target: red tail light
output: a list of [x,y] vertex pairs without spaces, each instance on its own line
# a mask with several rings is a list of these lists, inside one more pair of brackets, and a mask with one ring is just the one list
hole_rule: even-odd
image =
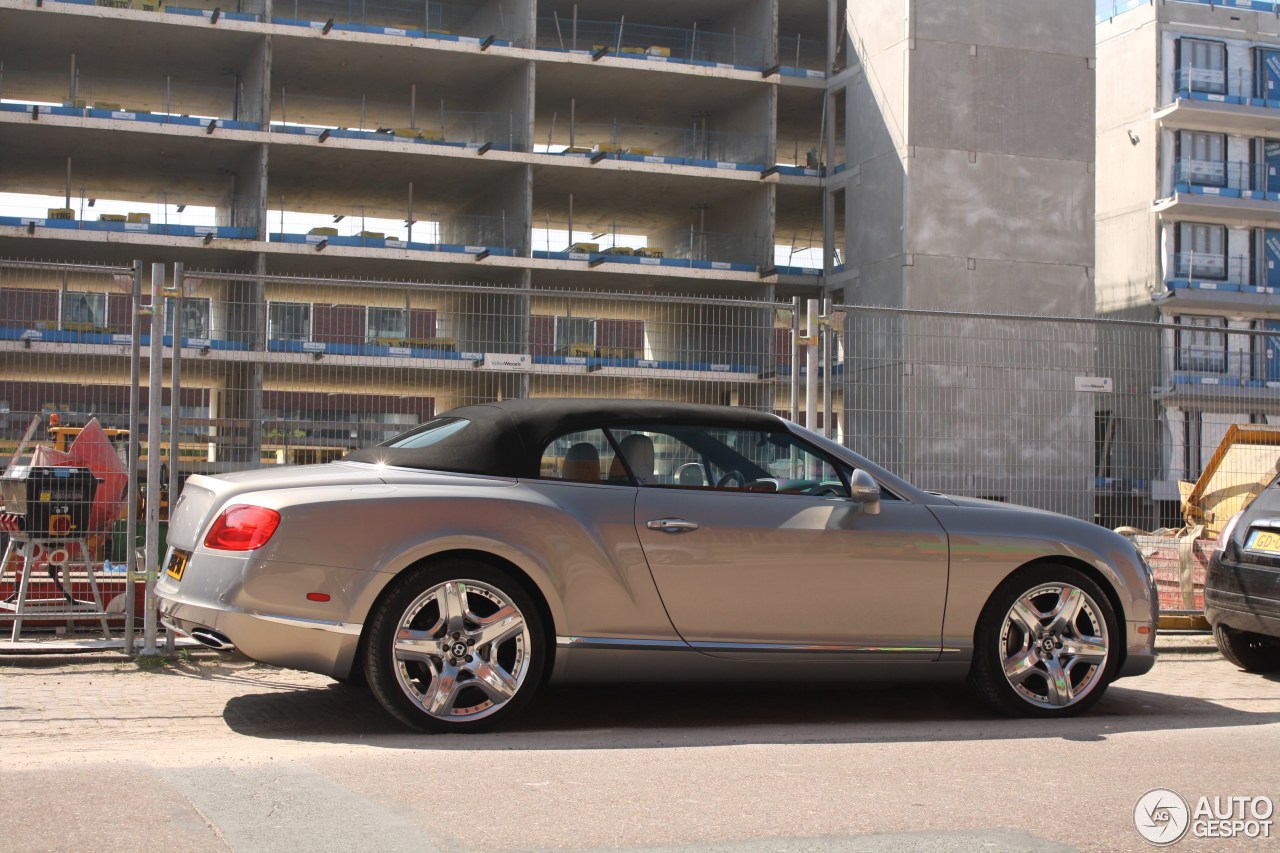
[[274,510],[254,505],[234,505],[225,509],[215,521],[204,542],[205,547],[231,551],[246,551],[258,549],[267,543],[279,525],[280,515]]

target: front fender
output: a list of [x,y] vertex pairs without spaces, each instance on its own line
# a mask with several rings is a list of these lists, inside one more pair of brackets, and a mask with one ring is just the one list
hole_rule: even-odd
[[1113,593],[1119,607],[1116,615],[1129,642],[1136,641],[1135,630],[1144,624],[1150,628],[1143,645],[1154,643],[1154,629],[1158,616],[1158,602],[1151,573],[1130,541],[1115,532],[1074,518],[1035,510],[1001,506],[997,508],[932,505],[930,509],[948,532],[951,557],[950,583],[944,618],[944,646],[971,656],[975,625],[993,590],[1017,569],[1037,561],[1076,561],[1091,567]]

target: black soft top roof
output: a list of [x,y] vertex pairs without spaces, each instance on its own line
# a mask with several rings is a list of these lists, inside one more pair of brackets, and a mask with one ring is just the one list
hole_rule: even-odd
[[431,445],[413,448],[391,448],[397,439],[347,454],[346,460],[420,469],[514,477],[538,477],[542,450],[551,440],[564,434],[601,427],[646,423],[670,423],[779,429],[783,422],[776,415],[741,408],[649,401],[579,398],[511,400],[456,408],[437,417],[442,418],[464,418],[471,425]]

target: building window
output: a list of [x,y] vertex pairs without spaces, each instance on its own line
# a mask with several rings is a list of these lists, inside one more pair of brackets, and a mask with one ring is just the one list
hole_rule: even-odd
[[103,293],[71,291],[66,291],[62,293],[61,306],[61,329],[66,330],[90,332],[107,327],[107,295]]
[[296,340],[305,341],[310,339],[310,324],[311,305],[302,303],[273,302],[269,304],[268,319],[268,338],[275,340]]
[[[182,337],[186,338],[207,339],[211,337],[210,330],[210,300],[206,298],[183,298],[181,307],[182,319]],[[165,324],[166,334],[173,335],[173,299],[165,299]]]
[[555,353],[563,355],[594,355],[595,346],[594,335],[594,319],[579,317],[557,317],[555,324]]
[[1177,329],[1176,340],[1177,370],[1205,373],[1225,373],[1227,368],[1227,339],[1225,318],[1180,316],[1176,318]]
[[1226,147],[1226,138],[1224,134],[1180,131],[1178,135],[1179,155],[1179,182],[1197,186],[1208,186],[1225,187],[1227,183],[1225,155]]
[[1179,56],[1179,71],[1178,88],[1183,91],[1226,94],[1226,47],[1224,43],[1188,38],[1183,38],[1178,40]]
[[1178,224],[1176,234],[1175,275],[1181,279],[1198,279],[1227,280],[1226,253],[1226,226],[1182,222]]
[[374,343],[384,343],[403,342],[408,336],[408,313],[406,309],[396,308],[369,307],[367,314],[367,338]]

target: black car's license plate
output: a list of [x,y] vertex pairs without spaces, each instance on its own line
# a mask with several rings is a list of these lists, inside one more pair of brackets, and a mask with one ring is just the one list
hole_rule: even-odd
[[174,550],[169,560],[165,570],[166,574],[176,580],[180,581],[183,575],[188,561],[189,555],[183,551]]
[[1262,553],[1280,555],[1280,531],[1255,529],[1248,536],[1245,547],[1249,550]]

